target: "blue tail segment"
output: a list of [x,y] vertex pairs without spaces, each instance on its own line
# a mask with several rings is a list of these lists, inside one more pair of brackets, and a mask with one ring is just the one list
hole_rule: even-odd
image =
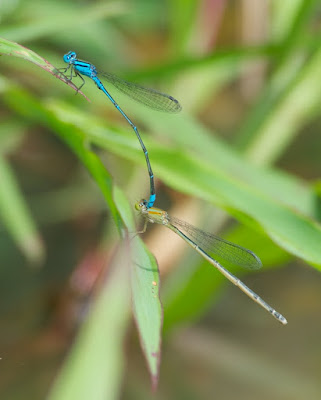
[[151,194],[149,200],[147,204],[147,208],[149,208],[153,207],[153,205],[156,199],[156,194]]
[[76,53],[71,51],[63,56],[63,61],[69,65],[63,71],[65,74],[68,70],[71,74],[67,77],[71,80],[76,77],[79,77],[82,81],[82,83],[78,89],[80,90],[85,83],[83,76],[91,78],[99,89],[102,90],[115,107],[122,115],[133,129],[139,141],[145,157],[150,181],[150,197],[146,207],[149,208],[153,207],[156,199],[156,195],[154,181],[154,175],[151,166],[147,150],[136,126],[120,107],[106,89],[102,83],[98,76],[102,76],[106,80],[113,85],[119,90],[135,100],[149,107],[159,111],[174,113],[179,112],[181,109],[179,102],[171,96],[152,89],[146,88],[137,84],[128,82],[108,73],[104,73],[98,72],[95,66],[88,62],[77,59]]

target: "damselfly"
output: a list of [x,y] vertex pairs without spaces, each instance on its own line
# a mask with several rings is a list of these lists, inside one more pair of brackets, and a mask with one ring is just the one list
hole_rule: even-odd
[[85,83],[82,75],[87,76],[93,80],[99,89],[103,91],[108,98],[130,125],[134,131],[140,143],[142,149],[144,153],[148,170],[150,182],[150,195],[149,200],[147,203],[147,208],[153,207],[156,197],[153,172],[151,166],[147,150],[136,126],[120,107],[109,93],[99,78],[100,76],[117,88],[119,90],[133,99],[155,110],[173,113],[179,112],[181,109],[179,102],[171,96],[152,89],[146,88],[137,84],[128,82],[117,77],[117,76],[107,73],[98,72],[95,66],[88,62],[77,59],[76,53],[71,51],[64,55],[63,59],[68,65],[63,71],[64,74],[70,69],[70,73],[69,77],[70,81],[75,77],[79,77],[82,81],[82,83],[78,89],[80,90]]
[[147,200],[142,200],[134,206],[145,219],[145,223],[143,233],[146,229],[148,222],[160,224],[165,226],[174,232],[178,235],[201,255],[205,259],[210,263],[229,280],[243,291],[248,296],[271,314],[280,322],[285,325],[287,321],[281,314],[274,309],[240,280],[225,268],[217,261],[206,252],[206,251],[220,257],[225,260],[234,264],[252,269],[259,269],[262,265],[261,260],[251,251],[233,243],[201,230],[184,221],[169,216],[167,212],[155,207],[147,207]]

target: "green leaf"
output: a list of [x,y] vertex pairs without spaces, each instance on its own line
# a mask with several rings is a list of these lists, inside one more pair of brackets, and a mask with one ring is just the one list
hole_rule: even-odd
[[[157,385],[160,356],[162,316],[162,310],[159,298],[159,276],[156,262],[154,258],[148,251],[138,236],[135,233],[131,240],[124,240],[122,245],[118,249],[108,270],[108,279],[97,295],[88,319],[84,324],[49,396],[50,400],[75,398],[80,399],[86,399],[91,396],[97,399],[116,399],[119,393],[121,380],[124,364],[123,355],[124,337],[128,322],[130,297],[129,283],[130,284],[133,310],[142,346],[152,378],[153,388]],[[114,200],[127,227],[131,230],[136,229],[132,214],[132,210],[121,191],[116,186],[113,194]],[[131,248],[135,254],[133,260],[129,262],[129,257],[132,253]]]
[[318,91],[316,68],[320,58],[320,42],[312,52],[306,48],[306,32],[313,16],[313,12],[320,6],[318,0],[301,1],[293,5],[294,10],[287,15],[288,21],[286,34],[280,44],[279,56],[276,60],[275,72],[267,82],[261,94],[243,125],[237,138],[238,145],[246,150],[247,156],[258,164],[266,164],[271,163],[281,155],[305,121],[312,108],[318,106],[320,95]]
[[[216,49],[211,53],[199,57],[191,56],[180,57],[177,59],[171,60],[165,63],[158,63],[154,66],[149,66],[136,71],[129,71],[125,74],[127,79],[135,81],[139,80],[139,81],[156,78],[162,78],[174,75],[178,76],[186,71],[196,72],[201,68],[225,64],[230,68],[245,61],[254,61],[269,57],[275,58],[278,56],[280,48],[279,44],[273,43],[268,43],[260,46],[252,46],[232,47],[228,49]],[[308,45],[314,44],[314,42]]]
[[174,17],[171,22],[172,38],[174,44],[174,48],[175,52],[182,52],[182,48],[186,50],[188,39],[189,41],[190,36],[195,24],[195,15],[200,7],[200,3],[193,0],[172,0],[169,4],[171,10],[170,15]]
[[[318,111],[321,98],[321,91],[318,85],[315,84],[319,77],[321,58],[321,47],[300,69],[279,96],[275,97],[273,103],[266,113],[257,119],[259,125],[256,128],[255,135],[246,150],[247,157],[257,164],[269,164],[276,161],[285,151],[299,132],[299,130],[314,113]],[[264,100],[266,106],[266,97]]]
[[82,154],[80,158],[89,171],[101,190],[108,205],[117,227],[120,233],[122,232],[123,228],[123,223],[116,205],[113,199],[112,191],[113,187],[112,177],[106,169],[101,161],[95,153],[90,151],[83,148]]
[[[135,113],[151,131],[154,131],[167,137],[173,143],[170,148],[182,148],[189,153],[191,157],[201,159],[208,163],[211,168],[215,168],[248,185],[251,186],[275,200],[295,209],[311,217],[315,217],[315,193],[303,181],[296,177],[276,169],[258,166],[249,161],[236,150],[221,140],[212,132],[207,129],[189,114],[183,112],[179,115],[166,117],[158,113],[148,111],[141,107],[134,107]],[[151,161],[153,164],[154,154],[158,148],[166,149],[158,142],[152,141],[147,137],[146,141],[148,145]]]
[[91,149],[87,140],[87,136],[85,132],[67,123],[63,120],[56,118],[54,114],[37,100],[27,95],[20,95],[22,93],[13,89],[14,96],[17,100],[16,104],[20,111],[24,114],[26,113],[30,118],[36,118],[36,120],[50,126],[59,137],[66,143],[82,162],[91,174],[100,188],[108,205],[120,234],[123,228],[123,224],[119,213],[113,200],[112,187],[112,178],[99,158]]
[[35,225],[35,224],[21,193],[14,174],[9,165],[0,154],[0,213],[1,219],[19,247],[31,263],[38,265],[43,261],[45,254],[43,243]]
[[159,291],[160,285],[158,266],[154,257],[148,250],[145,245],[136,233],[135,224],[132,217],[131,208],[120,191],[116,188],[114,197],[116,203],[121,210],[121,214],[125,222],[129,229],[133,234],[131,245],[133,249],[133,264],[130,273],[131,279],[132,303],[134,316],[139,334],[141,344],[148,366],[152,379],[153,388],[156,388],[158,380],[161,351],[161,333],[163,317],[163,312],[159,296],[161,295]]
[[79,334],[56,380],[48,398],[52,400],[76,399],[81,400],[93,399],[97,400],[114,399],[119,399],[121,383],[124,370],[124,348],[125,336],[129,321],[129,312],[130,296],[128,275],[129,271],[128,244],[124,243],[116,252],[104,280],[104,283],[97,294],[90,311],[89,317],[83,325]]

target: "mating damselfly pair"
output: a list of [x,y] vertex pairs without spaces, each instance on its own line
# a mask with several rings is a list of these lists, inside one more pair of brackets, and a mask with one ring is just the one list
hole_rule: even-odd
[[83,81],[78,90],[83,86],[85,82],[82,75],[86,76],[92,79],[99,89],[103,91],[108,98],[130,125],[134,131],[139,141],[145,156],[150,182],[150,195],[149,200],[143,200],[136,204],[135,207],[145,219],[144,231],[148,222],[160,224],[165,226],[174,232],[193,248],[229,280],[238,287],[248,296],[266,310],[283,325],[287,324],[287,320],[248,287],[244,283],[225,268],[208,253],[211,253],[237,265],[253,269],[259,269],[262,265],[260,259],[252,252],[242,247],[211,234],[196,228],[189,224],[174,217],[170,217],[166,211],[153,207],[156,197],[154,181],[154,177],[149,159],[148,153],[136,126],[120,107],[109,93],[99,78],[101,76],[122,92],[137,101],[159,111],[163,111],[173,113],[179,112],[181,109],[179,102],[171,96],[121,79],[111,74],[98,72],[95,66],[88,62],[77,59],[76,53],[71,51],[63,56],[63,60],[69,65],[62,71],[65,73],[70,70],[69,80],[78,77]]

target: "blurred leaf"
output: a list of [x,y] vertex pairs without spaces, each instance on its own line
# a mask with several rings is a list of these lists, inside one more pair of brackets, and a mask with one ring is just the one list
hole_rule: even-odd
[[61,370],[49,396],[49,400],[58,400],[71,399],[86,400],[90,398],[97,400],[114,399],[119,399],[120,391],[124,369],[124,344],[129,318],[129,311],[130,295],[128,277],[129,263],[128,243],[124,243],[115,253],[108,272],[101,287],[94,300],[89,317],[83,325],[70,353]]
[[257,164],[268,164],[276,161],[282,155],[298,133],[300,129],[319,107],[321,98],[321,89],[315,83],[319,77],[321,58],[321,48],[305,64],[297,74],[294,80],[288,86],[284,92],[269,110],[261,121],[260,127],[256,132],[255,136],[246,151],[247,156]]
[[264,270],[268,268],[272,268],[283,264],[290,261],[293,257],[281,248],[274,243],[271,239],[262,233],[255,232],[248,228],[243,225],[239,225],[232,229],[227,232],[224,231],[224,238],[234,243],[241,243],[242,246],[248,249],[252,249],[255,253],[256,250],[262,262]]
[[[23,42],[30,41],[64,31],[72,30],[92,22],[109,17],[122,14],[127,10],[125,3],[118,2],[98,3],[91,6],[80,7],[80,5],[76,6],[65,2],[60,3],[52,2],[51,12],[47,12],[50,6],[47,2],[43,9],[43,2],[35,2],[32,8],[28,6],[25,10],[24,15],[24,19],[21,23],[14,26],[11,25],[7,26],[1,25],[0,35],[12,40]],[[25,19],[27,17],[26,13],[32,11],[32,15],[29,15],[28,23]]]
[[243,61],[255,60],[259,60],[266,57],[274,58],[277,57],[280,49],[280,45],[276,43],[270,43],[258,46],[250,46],[234,47],[227,49],[217,49],[211,53],[204,56],[186,56],[175,59],[165,63],[157,63],[155,66],[149,67],[135,71],[128,71],[125,75],[128,80],[143,80],[164,77],[175,74],[178,75],[186,71],[194,71],[199,68],[213,66],[213,67],[217,64],[230,64],[230,68],[236,63]]
[[230,59],[218,60],[208,65],[201,65],[189,70],[181,72],[174,87],[175,92],[175,96],[181,97],[184,103],[184,112],[190,112],[194,113],[201,112],[208,107],[212,100],[227,84],[231,82],[239,75],[239,71],[242,65],[241,62],[233,61]]
[[[304,122],[304,118],[315,105],[317,90],[311,86],[310,69],[315,78],[315,64],[320,56],[320,43],[310,58],[302,46],[303,39],[308,25],[319,2],[316,0],[300,1],[295,11],[291,16],[288,32],[280,44],[275,71],[270,80],[266,83],[265,87],[236,139],[239,146],[247,151],[248,156],[254,159],[257,164],[270,163],[280,155],[299,128]],[[297,120],[287,117],[291,107],[292,117],[299,111],[295,104],[299,102],[296,89],[302,86],[304,96],[308,106],[307,112],[301,109]],[[271,125],[276,127],[272,139],[266,140]],[[293,130],[293,120],[296,124]],[[263,149],[266,145],[265,155]],[[274,138],[278,135],[278,141]]]
[[[113,199],[112,193],[113,187],[112,177],[111,176],[101,161],[95,153],[83,148],[81,153],[80,158],[91,174],[100,188],[101,192],[102,192],[109,207],[110,211],[114,218],[114,220],[120,233],[122,231],[123,227],[122,221],[116,205]],[[72,149],[75,150],[75,148]]]
[[272,17],[270,21],[272,33],[272,36],[274,39],[281,40],[289,36],[290,30],[294,29],[293,28],[293,21],[295,21],[299,11],[300,11],[303,3],[308,4],[305,0],[285,0],[281,3],[277,0],[272,0]]
[[40,236],[21,193],[14,175],[10,167],[3,157],[0,154],[0,211],[1,219],[8,230],[22,251],[32,264],[39,264],[43,261],[45,254],[45,250]]
[[46,126],[50,126],[54,131],[71,149],[83,163],[91,174],[100,188],[108,205],[120,234],[122,232],[123,226],[121,218],[113,199],[112,190],[112,178],[99,158],[90,148],[89,144],[87,141],[87,136],[85,132],[57,118],[37,100],[30,97],[19,96],[19,99],[17,105],[22,112],[27,112],[28,116],[44,123]]
[[113,199],[113,184],[111,176],[99,158],[94,152],[90,150],[90,146],[86,142],[86,138],[82,131],[76,129],[52,118],[52,126],[59,135],[70,147],[83,163],[97,183],[109,207],[109,209],[113,217],[120,234],[123,229],[123,223],[116,205]]
[[200,3],[194,0],[172,0],[169,4],[171,11],[170,15],[174,17],[171,22],[171,27],[172,31],[171,36],[173,40],[174,44],[174,49],[176,54],[186,50],[186,45],[188,41],[190,35],[194,27],[195,21],[196,20],[195,16],[197,13]]
[[15,121],[9,118],[8,121],[2,121],[0,128],[0,154],[5,155],[17,149],[23,140],[24,139],[24,135],[26,131],[27,126],[19,121]]
[[[202,261],[198,264],[191,253],[188,259],[184,258],[185,264],[173,272],[166,282],[163,299],[164,305],[164,334],[183,322],[194,321],[201,315],[206,312],[215,299],[219,297],[219,291],[223,283],[229,284],[219,272],[213,270],[208,262]],[[191,265],[188,261],[192,258],[193,264]]]
[[147,361],[148,366],[152,379],[153,388],[156,389],[158,380],[161,350],[161,333],[163,317],[163,312],[159,296],[160,296],[159,290],[160,284],[158,266],[154,257],[148,250],[145,245],[136,233],[136,229],[131,210],[123,195],[116,187],[115,194],[115,202],[120,209],[122,217],[129,229],[133,234],[131,241],[131,245],[134,253],[133,264],[130,272],[131,280],[132,299],[133,311],[140,339],[141,345]]
[[287,20],[283,21],[286,28],[286,32],[284,28],[282,43],[283,41],[282,50],[282,55],[278,61],[279,64],[286,63],[288,62],[291,56],[291,52],[296,49],[301,42],[302,36],[306,30],[308,24],[314,16],[319,7],[319,0],[298,0],[300,1],[293,2],[292,11],[287,14]]
[[[303,180],[279,170],[254,165],[238,152],[230,146],[222,141],[190,115],[183,111],[180,115],[174,116],[166,116],[138,107],[133,104],[132,107],[137,115],[149,129],[167,137],[179,148],[183,148],[187,151],[191,151],[191,156],[205,160],[214,168],[221,170],[232,177],[246,184],[254,187],[261,192],[281,203],[295,209],[300,212],[310,217],[316,217],[315,210],[315,194]],[[155,149],[162,147],[158,142],[151,142],[145,139],[152,163]]]

